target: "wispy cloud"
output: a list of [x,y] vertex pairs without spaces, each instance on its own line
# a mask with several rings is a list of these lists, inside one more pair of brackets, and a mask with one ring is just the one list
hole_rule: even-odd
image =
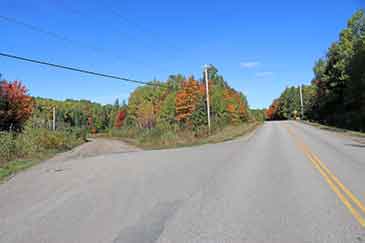
[[265,77],[269,77],[273,75],[275,73],[271,72],[258,72],[257,74],[256,72],[256,77],[262,78]]
[[257,67],[259,64],[260,66],[260,62],[252,61],[248,61],[250,62],[241,62],[240,65],[241,68],[249,69]]

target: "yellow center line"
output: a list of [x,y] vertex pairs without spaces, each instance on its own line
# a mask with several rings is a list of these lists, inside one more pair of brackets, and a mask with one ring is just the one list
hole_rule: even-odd
[[[302,142],[298,141],[302,144],[302,146],[306,148],[307,152],[311,154],[318,163],[319,165],[331,178],[342,190],[356,205],[365,215],[365,207],[359,199],[347,188],[344,185],[329,169],[312,151],[311,153],[309,147]],[[290,127],[288,127],[288,128],[294,137],[295,135]]]
[[342,192],[344,192],[349,198],[361,211],[365,213],[365,208],[361,201],[347,188],[344,185],[329,169],[314,153],[310,151],[309,147],[302,142],[289,126],[286,127],[289,133],[293,138],[298,148],[306,155],[313,165],[319,172],[323,177],[330,187],[335,193],[338,197],[361,226],[365,228],[365,220],[357,210],[353,206],[351,203]]
[[341,182],[333,173],[331,173],[327,166],[315,155],[313,154],[314,157],[318,162],[323,169],[330,175],[332,179],[342,190],[355,204],[365,215],[365,207],[363,203],[342,183]]
[[[302,146],[306,149],[307,152],[311,154],[314,159],[319,165],[331,178],[341,189],[355,204],[365,215],[365,207],[359,199],[342,183],[338,177],[333,174],[328,168],[314,153],[310,152],[310,150],[308,146],[301,142]],[[291,129],[290,127],[287,129],[291,130],[291,132],[295,137],[295,135]]]

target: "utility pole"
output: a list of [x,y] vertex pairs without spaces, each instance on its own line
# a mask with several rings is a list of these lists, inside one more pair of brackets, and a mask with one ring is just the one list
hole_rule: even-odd
[[209,93],[209,82],[208,73],[208,69],[210,66],[208,65],[206,65],[204,66],[205,70],[205,78],[206,86],[205,84],[206,90],[206,95],[207,111],[208,126],[209,134],[210,134],[211,127],[210,114],[210,110]]
[[57,108],[53,107],[53,117],[52,128],[54,132],[56,129],[56,109]]
[[303,100],[302,89],[302,85],[300,85],[299,89],[300,93],[300,97],[301,107],[301,118],[303,121],[304,117],[304,113]]

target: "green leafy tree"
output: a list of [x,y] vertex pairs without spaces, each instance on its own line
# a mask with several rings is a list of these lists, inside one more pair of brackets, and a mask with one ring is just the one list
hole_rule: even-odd
[[311,83],[315,86],[316,94],[311,102],[311,112],[307,112],[309,118],[325,123],[342,127],[364,130],[363,113],[364,88],[363,83],[363,70],[365,65],[363,57],[364,44],[365,40],[365,16],[363,10],[358,10],[348,22],[347,27],[340,32],[339,40],[333,43],[329,49],[326,57],[316,62],[314,69],[314,79]]

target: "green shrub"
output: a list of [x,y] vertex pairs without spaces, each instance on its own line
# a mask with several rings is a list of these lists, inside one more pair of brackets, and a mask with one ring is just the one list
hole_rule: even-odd
[[160,144],[167,145],[175,145],[177,144],[177,140],[178,136],[177,136],[176,132],[172,131],[168,131],[164,132],[161,136],[161,140]]
[[138,137],[142,130],[136,127],[124,126],[121,128],[114,128],[110,130],[109,131],[109,135],[113,137],[119,137],[130,138],[134,138]]
[[69,133],[73,134],[74,137],[75,135],[75,139],[83,141],[87,141],[87,133],[88,135],[87,129],[83,128],[73,128],[68,130]]
[[37,141],[40,146],[41,144],[41,147],[47,150],[52,149],[58,149],[63,150],[67,148],[67,144],[66,138],[64,133],[56,131],[55,132],[51,132],[46,129],[41,129],[40,132],[40,136],[38,136],[39,141]]
[[14,158],[14,154],[16,150],[16,148],[14,136],[12,133],[6,132],[0,132],[0,164],[4,163]]
[[32,129],[27,128],[23,130],[23,133],[17,135],[15,141],[17,156],[15,157],[22,158],[27,157],[38,152],[42,150],[42,147],[40,143],[39,145],[39,138],[38,129],[30,130]]
[[48,153],[52,151],[64,151],[72,148],[80,144],[86,140],[86,131],[83,129],[69,129],[61,131],[53,131],[43,128],[33,128],[29,125],[26,125],[21,133],[16,133],[0,132],[0,163],[4,163],[15,159],[39,157],[44,153]]
[[141,143],[151,143],[155,141],[159,141],[163,132],[160,128],[154,128],[150,129],[146,129],[142,130],[141,135],[138,137],[138,141]]

